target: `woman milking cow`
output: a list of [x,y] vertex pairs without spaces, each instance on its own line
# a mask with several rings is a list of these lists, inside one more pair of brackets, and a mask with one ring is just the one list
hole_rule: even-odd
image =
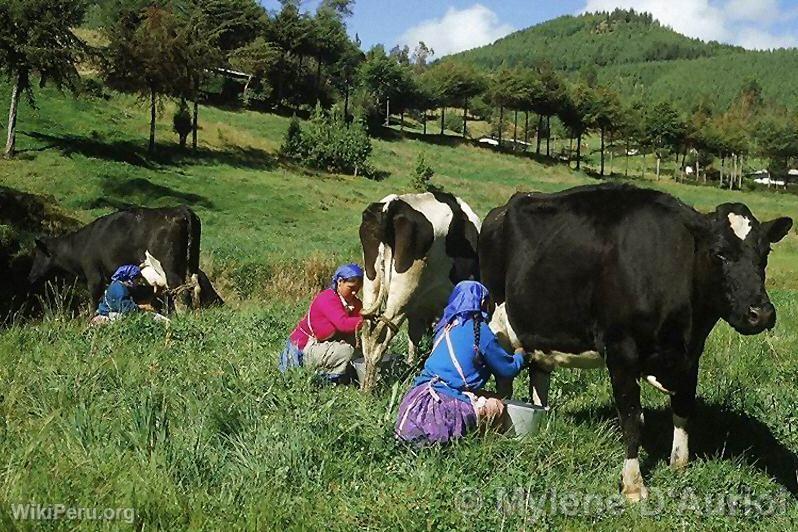
[[155,265],[148,261],[140,266],[129,264],[118,267],[111,278],[111,282],[105,290],[99,302],[95,315],[91,321],[92,325],[104,324],[134,313],[145,311],[154,313],[155,320],[168,321],[166,317],[158,313],[153,304],[156,297],[163,292],[165,285],[165,275],[159,267],[156,260]]
[[357,356],[356,335],[364,320],[361,316],[362,302],[357,296],[363,285],[363,270],[358,264],[344,264],[335,271],[329,287],[318,294],[313,300],[307,312],[293,330],[280,357],[279,368],[284,372],[289,368],[303,366],[317,372],[324,382],[335,384],[350,383],[352,376],[351,361]]
[[[399,439],[418,445],[450,442],[479,427],[487,428],[495,426],[503,413],[504,405],[497,396],[483,390],[491,375],[512,379],[527,365],[527,356],[521,348],[510,354],[502,348],[488,325],[489,294],[487,288],[475,281],[463,281],[454,288],[441,318],[435,327],[434,347],[421,372],[400,405],[396,434]],[[356,294],[362,288],[363,270],[354,263],[340,267],[335,273],[330,287],[316,296],[305,314],[292,332],[280,357],[280,369],[284,371],[292,367],[304,366],[315,371],[330,383],[347,383],[351,376],[350,363],[356,355],[355,335],[363,322],[360,312],[362,305]]]

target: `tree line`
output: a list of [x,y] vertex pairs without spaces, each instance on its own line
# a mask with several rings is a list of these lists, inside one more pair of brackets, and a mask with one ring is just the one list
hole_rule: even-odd
[[[500,67],[489,73],[455,57],[432,62],[435,52],[424,43],[385,50],[380,44],[363,53],[358,39],[349,37],[345,26],[354,6],[353,0],[322,0],[314,12],[301,11],[299,0],[282,0],[280,10],[269,13],[255,0],[0,0],[0,27],[12,29],[0,35],[0,67],[12,82],[6,155],[13,155],[17,108],[22,94],[35,103],[33,79],[76,91],[81,86],[77,66],[87,61],[96,64],[105,84],[117,90],[135,94],[148,103],[150,119],[149,151],[156,150],[156,116],[166,98],[180,103],[173,123],[183,145],[191,134],[194,149],[197,145],[199,103],[214,82],[243,75],[243,87],[234,94],[244,105],[256,108],[314,109],[318,104],[339,114],[344,125],[358,118],[374,132],[396,115],[403,129],[407,112],[420,122],[423,134],[428,134],[428,118],[439,118],[438,135],[455,128],[463,137],[469,137],[469,118],[488,120],[499,147],[566,159],[581,169],[585,135],[598,136],[601,176],[606,174],[606,159],[620,153],[626,157],[626,174],[630,154],[654,157],[658,178],[663,161],[670,159],[678,170],[676,178],[684,177],[689,165],[696,179],[717,178],[722,185],[741,186],[743,162],[753,157],[767,158],[774,173],[783,175],[798,154],[798,121],[793,111],[765,99],[758,80],[746,81],[728,107],[722,110],[707,96],[686,113],[667,99],[653,99],[644,87],[633,86],[622,92],[603,81],[595,67],[585,66],[576,75],[563,72],[544,59],[532,66]],[[619,11],[607,16],[604,31],[618,31],[635,24],[662,30],[648,16]],[[77,38],[72,29],[86,22],[86,13],[108,44],[94,50]],[[552,151],[552,133],[557,130],[569,140],[569,148]]]
[[[136,95],[148,102],[150,114],[149,152],[156,150],[156,116],[165,99],[176,99],[181,106],[174,125],[185,144],[188,134],[193,134],[192,145],[197,146],[199,101],[208,90],[208,85],[237,73],[247,75],[243,97],[246,103],[255,106],[260,101],[312,106],[318,101],[328,106],[352,86],[356,67],[362,56],[357,42],[349,39],[344,22],[351,13],[352,0],[322,0],[314,13],[301,12],[299,0],[281,0],[281,10],[270,14],[255,0],[106,0],[90,2],[86,0],[0,0],[0,70],[10,79],[12,89],[5,155],[14,155],[18,105],[23,94],[35,106],[34,76],[43,87],[47,82],[79,94],[82,85],[77,67],[89,63],[97,68],[105,84],[114,89]],[[78,38],[73,30],[89,21],[100,33],[106,45],[93,49]]]

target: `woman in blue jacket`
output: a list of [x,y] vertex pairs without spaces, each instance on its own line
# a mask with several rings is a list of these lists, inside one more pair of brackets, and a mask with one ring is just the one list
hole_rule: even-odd
[[503,413],[503,402],[480,391],[492,375],[504,378],[514,378],[525,365],[525,353],[520,349],[513,354],[505,352],[488,326],[487,306],[489,295],[487,288],[475,281],[463,281],[454,288],[440,322],[436,325],[434,346],[421,374],[415,379],[414,386],[405,396],[400,405],[396,428],[397,438],[417,444],[444,443],[462,436],[479,424],[489,424]]
[[93,324],[100,323],[112,320],[122,315],[140,310],[140,306],[136,303],[131,294],[131,289],[142,279],[141,270],[137,265],[125,265],[119,267],[112,276],[111,282],[105,291],[102,298],[99,303],[95,317],[92,321]]

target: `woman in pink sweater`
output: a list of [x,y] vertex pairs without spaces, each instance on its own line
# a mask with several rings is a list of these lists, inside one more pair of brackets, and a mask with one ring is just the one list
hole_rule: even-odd
[[280,370],[284,371],[291,367],[304,366],[317,371],[334,383],[346,382],[349,378],[349,364],[355,356],[356,334],[363,320],[360,314],[363,305],[356,295],[362,287],[363,279],[363,270],[356,264],[347,264],[338,268],[333,276],[330,288],[322,291],[313,300],[308,311],[299,322],[289,337],[285,348],[280,357]]

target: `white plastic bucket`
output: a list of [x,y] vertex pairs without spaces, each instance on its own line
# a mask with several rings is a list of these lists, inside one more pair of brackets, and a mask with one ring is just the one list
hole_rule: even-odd
[[533,404],[515,400],[504,400],[505,410],[503,417],[502,427],[508,436],[519,437],[537,433],[540,427],[542,422],[547,416],[549,409],[548,407],[540,407]]

